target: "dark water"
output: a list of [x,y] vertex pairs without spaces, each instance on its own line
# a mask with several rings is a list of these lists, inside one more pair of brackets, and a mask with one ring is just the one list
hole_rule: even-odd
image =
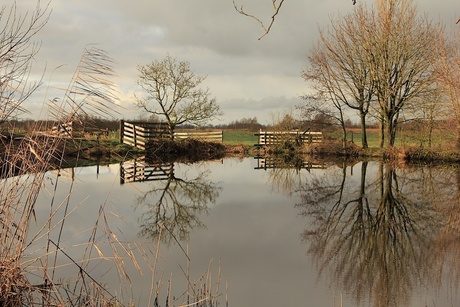
[[[213,292],[223,293],[219,300],[221,307],[228,301],[229,306],[341,306],[416,306],[460,306],[458,294],[460,275],[460,170],[452,167],[397,167],[378,162],[358,163],[351,165],[339,163],[309,163],[305,161],[274,161],[246,158],[207,162],[189,165],[175,163],[142,167],[142,163],[93,167],[70,169],[58,176],[53,172],[48,174],[36,209],[37,224],[31,228],[30,235],[50,233],[51,242],[60,242],[60,250],[56,254],[57,268],[53,273],[56,279],[68,280],[82,273],[73,261],[85,268],[85,272],[127,303],[130,298],[140,307],[148,302],[152,281],[152,270],[156,262],[154,285],[161,279],[163,283],[161,294],[163,302],[169,279],[174,297],[179,297],[187,288],[185,275],[196,281],[204,274]],[[45,252],[47,235],[36,239],[29,250],[31,260]],[[114,266],[114,249],[123,257],[128,279]],[[51,227],[40,228],[50,216],[53,211]],[[47,249],[53,260],[55,247]]]

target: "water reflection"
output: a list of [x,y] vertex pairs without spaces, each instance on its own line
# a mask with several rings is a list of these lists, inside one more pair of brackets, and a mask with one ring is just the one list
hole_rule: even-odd
[[[415,288],[429,284],[438,273],[442,268],[433,266],[433,259],[439,256],[433,247],[439,244],[439,236],[446,237],[446,229],[450,229],[446,208],[456,201],[452,196],[451,185],[446,182],[454,179],[442,168],[404,168],[396,169],[393,165],[380,163],[370,173],[367,162],[361,162],[361,173],[357,176],[348,176],[348,168],[346,164],[313,179],[303,186],[300,192],[302,201],[298,205],[303,215],[313,217],[313,222],[303,234],[303,239],[311,244],[309,251],[318,267],[320,276],[326,275],[330,277],[332,286],[345,292],[359,304],[368,300],[376,306],[407,306]],[[456,232],[453,239],[460,238]]]
[[327,164],[323,161],[319,161],[313,160],[310,156],[292,155],[286,155],[280,156],[274,155],[276,156],[259,156],[255,157],[257,164],[253,169],[268,171],[269,180],[272,184],[272,189],[275,191],[290,195],[299,188],[303,181],[303,171],[305,170],[309,172],[314,169],[324,169]]
[[[232,306],[304,306],[337,306],[337,300],[343,294],[344,306],[457,306],[460,281],[460,213],[459,196],[460,172],[453,167],[402,167],[376,162],[361,162],[354,164],[308,160],[302,165],[317,164],[322,168],[296,168],[294,163],[264,163],[265,169],[254,158],[234,159],[196,164],[148,162],[140,160],[100,169],[100,176],[94,176],[95,168],[75,169],[75,188],[70,202],[77,204],[86,198],[89,205],[73,209],[66,225],[69,229],[60,247],[77,259],[85,255],[79,248],[86,240],[84,230],[93,228],[91,216],[98,216],[98,207],[93,203],[105,203],[107,211],[123,217],[123,221],[109,221],[118,237],[151,248],[154,236],[170,244],[176,239],[189,239],[188,250],[191,261],[191,276],[202,276],[211,259],[222,263],[222,278],[229,286],[228,296]],[[173,284],[175,294],[187,288],[187,281],[182,281],[185,258],[180,246],[174,243],[161,249],[161,272],[175,277]],[[129,273],[135,294],[145,306],[151,286],[149,273],[140,277],[134,269]],[[98,271],[91,274],[111,283],[115,290],[121,285],[117,278],[107,278],[106,268],[97,263]],[[42,209],[37,208],[36,216],[46,220],[49,216],[49,201],[41,199]],[[105,249],[101,241],[97,247],[106,255],[110,255],[110,247]],[[120,169],[123,184],[112,189],[113,182],[119,182]],[[71,273],[58,276],[74,276],[75,265],[71,265]],[[299,232],[306,243],[300,245]],[[129,168],[135,169],[136,174],[128,173]],[[151,263],[147,262],[145,266],[148,273]],[[60,220],[61,215],[56,214],[53,220]],[[133,199],[137,204],[133,214]],[[139,234],[150,239],[138,238]],[[66,186],[60,181],[59,188]],[[108,194],[112,200],[105,200]]]
[[210,171],[203,171],[190,177],[186,172],[180,177],[175,174],[175,163],[171,162],[164,163],[160,161],[148,162],[142,158],[121,163],[121,183],[152,181],[148,191],[137,198],[136,210],[141,210],[142,214],[139,219],[140,223],[140,236],[153,239],[159,238],[165,243],[169,244],[174,240],[178,241],[188,240],[192,230],[196,228],[203,228],[204,224],[200,220],[200,215],[208,213],[209,206],[215,203],[222,188],[215,183],[207,179]]

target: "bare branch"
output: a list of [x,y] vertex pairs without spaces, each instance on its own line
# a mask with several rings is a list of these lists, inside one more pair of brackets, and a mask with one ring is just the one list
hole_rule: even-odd
[[253,19],[260,24],[260,25],[264,31],[264,33],[257,39],[260,40],[266,35],[269,33],[275,21],[276,16],[279,14],[282,4],[283,6],[284,0],[279,1],[277,4],[277,0],[272,0],[272,3],[274,12],[272,16],[271,15],[271,20],[267,27],[264,23],[260,18],[259,18],[254,15],[248,13],[244,10],[243,6],[239,7],[237,6],[235,0],[233,0],[233,4],[236,11],[242,15]]
[[[269,33],[271,29],[274,24],[276,18],[279,13],[282,6],[285,0],[280,0],[278,3],[278,0],[272,0],[273,12],[273,14],[270,19],[270,22],[267,27],[262,20],[256,16],[245,11],[243,6],[238,7],[235,1],[236,0],[232,0],[233,2],[234,7],[237,12],[242,15],[250,18],[256,21],[260,25],[264,32],[258,39],[259,40],[260,40]],[[355,5],[357,0],[352,0],[352,4]]]

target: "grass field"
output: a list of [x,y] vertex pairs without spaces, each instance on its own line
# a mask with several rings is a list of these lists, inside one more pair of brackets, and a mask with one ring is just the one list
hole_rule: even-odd
[[[395,146],[398,147],[410,147],[412,146],[428,148],[429,144],[427,135],[422,132],[416,131],[400,131],[397,135]],[[433,131],[431,148],[444,147],[451,147],[456,141],[456,136],[454,132],[438,131]],[[378,129],[368,129],[367,132],[368,144],[370,148],[378,148],[380,145],[380,137]],[[356,145],[361,146],[362,142],[362,135],[360,129],[350,129],[347,134],[347,141],[353,141]],[[338,132],[330,135],[331,139],[338,139],[342,137]]]
[[[223,143],[230,145],[237,145],[252,146],[258,142],[258,137],[254,135],[256,132],[244,130],[223,130]],[[401,131],[397,136],[395,146],[400,147],[407,147],[411,146],[424,147],[428,147],[427,137],[423,133],[416,131]],[[449,147],[456,143],[456,135],[452,132],[438,131],[434,131],[432,138],[432,148],[443,147]],[[379,132],[378,129],[368,129],[367,133],[368,143],[370,148],[379,148],[380,142]],[[347,135],[347,141],[353,141],[357,146],[361,146],[362,135],[360,129],[349,129]],[[325,140],[337,140],[341,139],[341,132],[334,132],[332,133],[324,133]]]
[[238,145],[253,146],[253,145],[258,143],[258,137],[254,135],[256,133],[254,132],[243,130],[224,130],[223,133],[223,142],[224,144],[233,145]]

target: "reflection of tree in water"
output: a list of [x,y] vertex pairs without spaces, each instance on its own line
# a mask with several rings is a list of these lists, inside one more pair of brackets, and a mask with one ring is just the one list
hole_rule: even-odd
[[449,172],[446,168],[442,168],[442,174],[437,173],[433,174],[430,173],[430,180],[437,182],[437,186],[444,188],[439,191],[434,191],[440,200],[436,205],[439,211],[443,212],[445,219],[444,226],[436,237],[432,249],[434,252],[430,260],[433,271],[433,278],[434,286],[438,288],[443,279],[449,283],[449,289],[460,289],[460,196],[460,168],[457,164],[453,172]]
[[214,183],[207,180],[208,172],[202,172],[192,179],[182,178],[176,177],[174,173],[174,164],[172,164],[166,180],[155,181],[155,186],[149,191],[142,196],[138,198],[138,206],[145,210],[140,218],[141,226],[140,235],[149,238],[157,238],[161,233],[161,238],[164,242],[169,244],[173,240],[188,240],[191,229],[205,227],[199,218],[202,213],[208,213],[209,205],[214,203],[219,195],[221,188]]
[[353,182],[352,178],[347,178],[346,165],[337,173],[312,180],[301,191],[302,201],[299,205],[304,215],[313,217],[312,226],[304,232],[304,239],[310,243],[310,251],[318,266],[320,276],[326,272],[330,273],[332,285],[348,293],[359,304],[368,299],[376,306],[405,306],[409,302],[413,289],[420,284],[423,278],[427,277],[430,269],[428,261],[430,254],[432,241],[442,225],[441,220],[442,216],[432,205],[432,197],[426,198],[423,192],[426,188],[418,174],[413,174],[414,170],[405,170],[398,174],[392,165],[380,164],[372,181],[368,179],[368,163],[363,161],[358,182]]

